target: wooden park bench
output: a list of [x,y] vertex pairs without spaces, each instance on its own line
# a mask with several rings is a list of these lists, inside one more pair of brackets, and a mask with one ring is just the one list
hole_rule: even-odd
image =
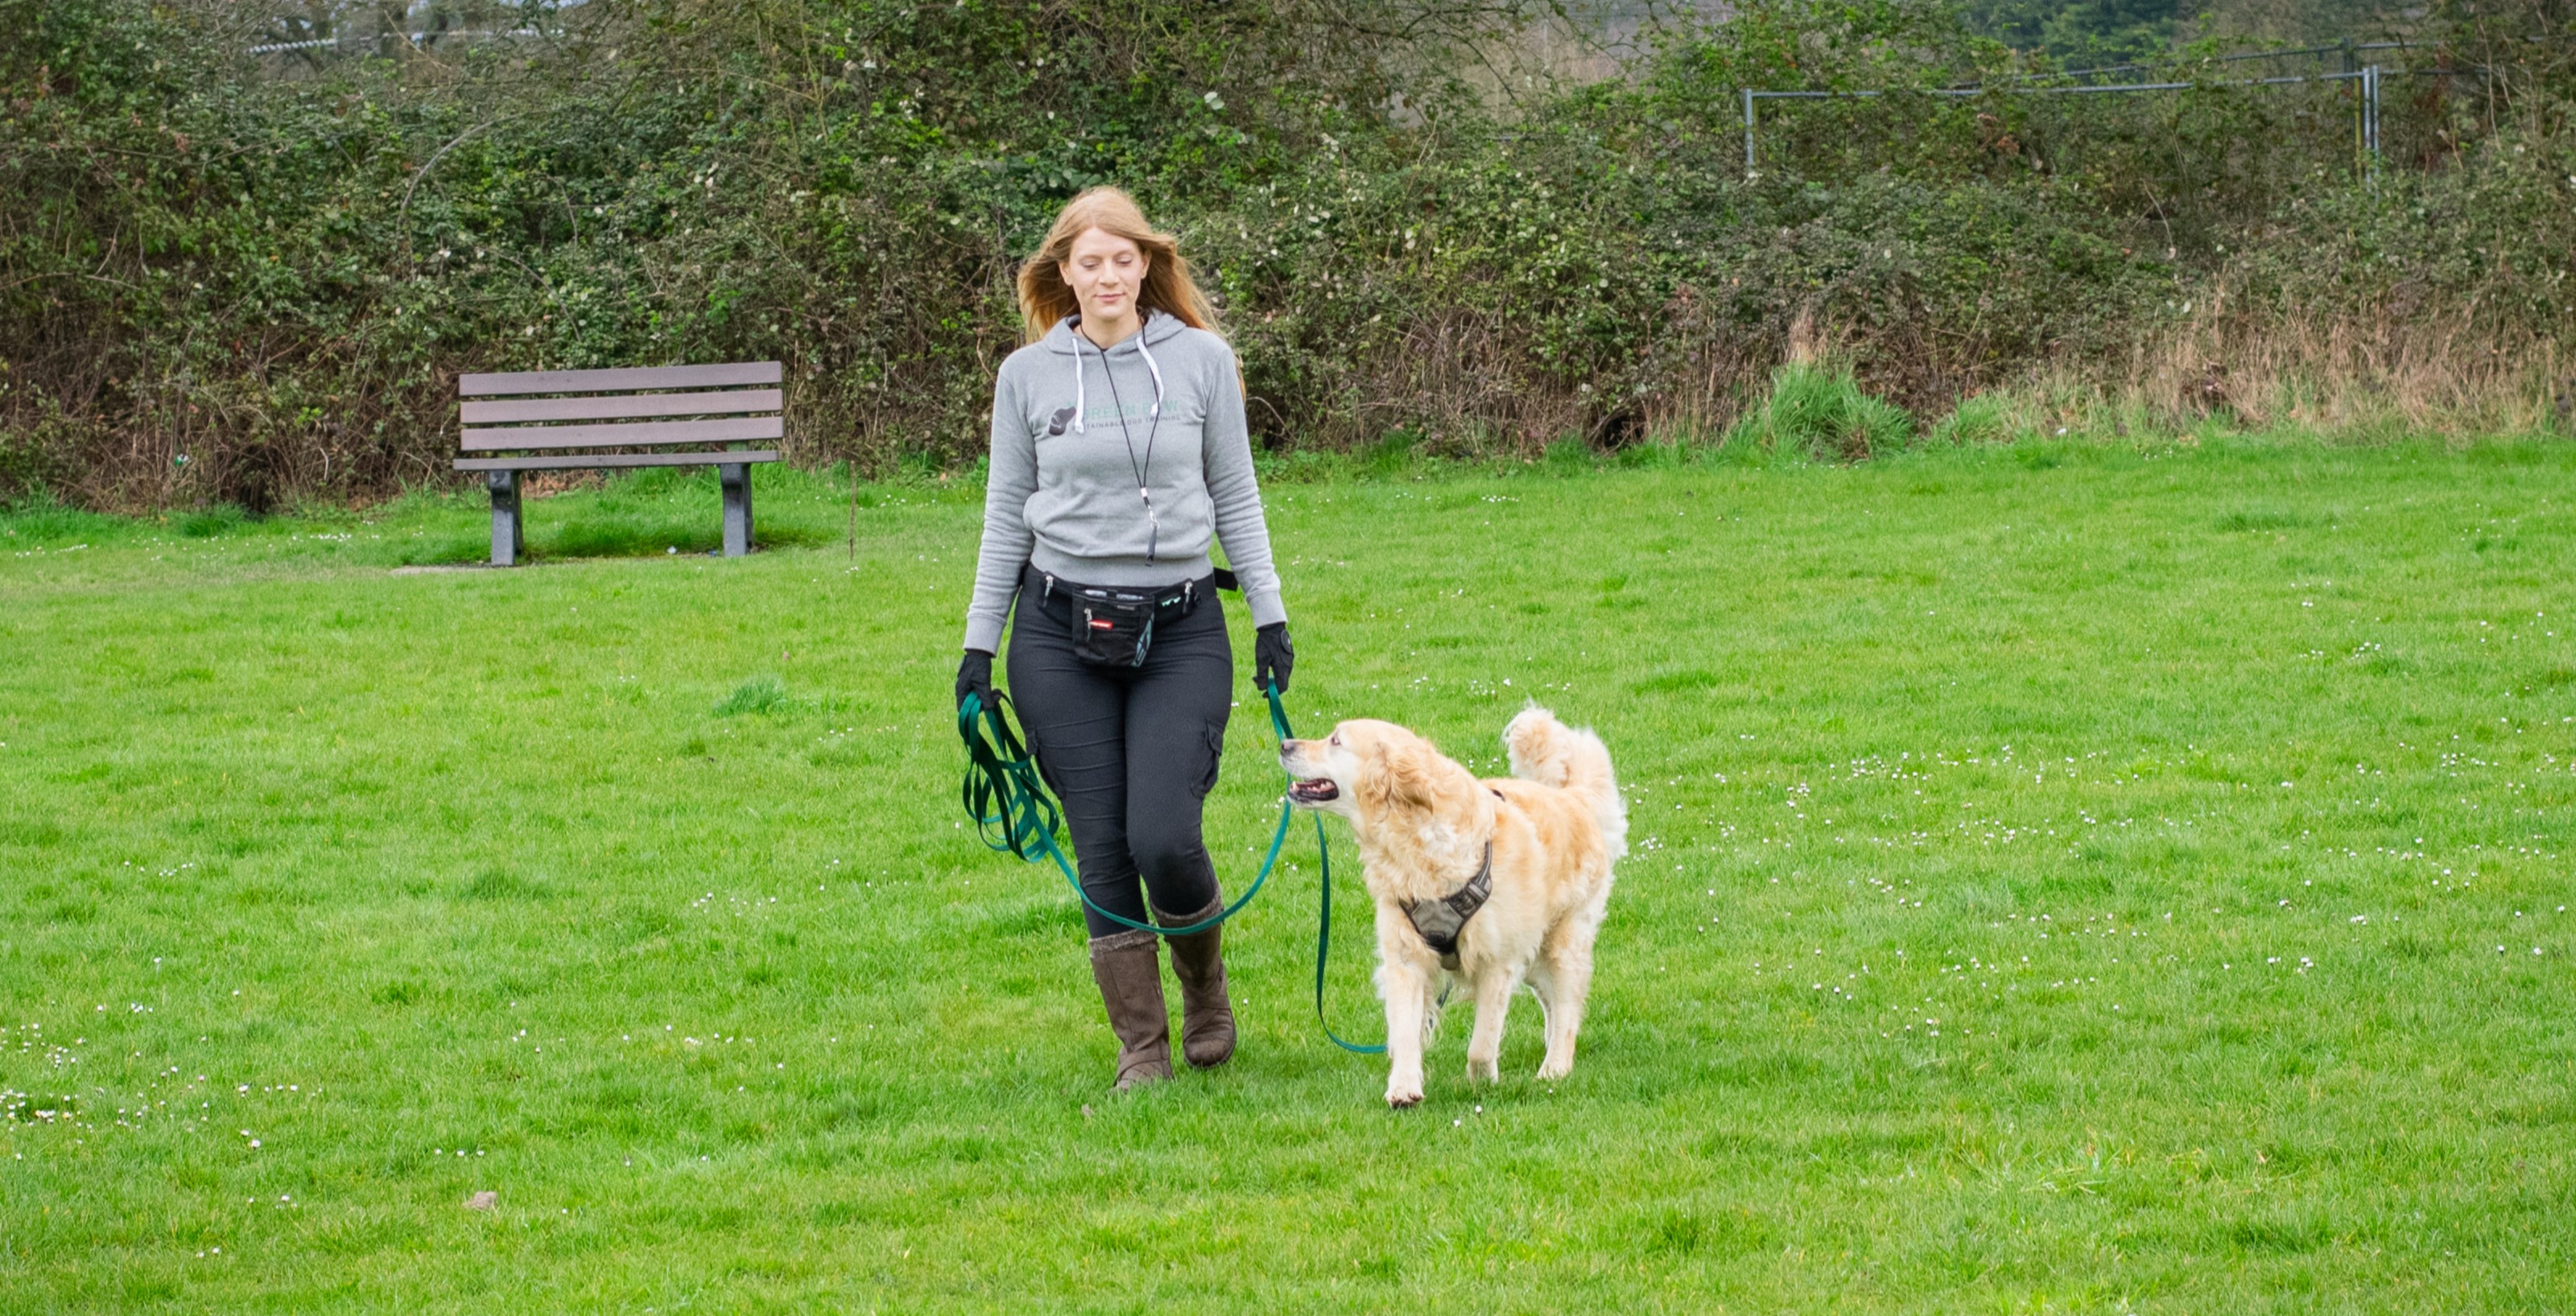
[[[778,450],[750,450],[746,444],[783,438],[781,364],[774,361],[696,366],[476,374],[459,377],[461,456],[454,468],[485,472],[492,508],[492,564],[512,566],[524,550],[519,479],[524,471],[714,465],[719,468],[723,505],[723,555],[747,555],[753,543],[748,466],[780,459]],[[665,448],[687,444],[686,450],[641,452],[606,449]]]

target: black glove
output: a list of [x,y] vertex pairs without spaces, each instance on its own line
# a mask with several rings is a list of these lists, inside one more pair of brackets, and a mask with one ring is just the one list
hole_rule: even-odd
[[964,652],[956,680],[955,701],[961,708],[970,693],[978,697],[980,710],[993,710],[997,705],[992,679],[993,654],[984,650],[968,649]]
[[1255,647],[1255,688],[1264,688],[1274,685],[1283,694],[1287,690],[1294,661],[1294,652],[1285,621],[1262,626],[1257,629]]

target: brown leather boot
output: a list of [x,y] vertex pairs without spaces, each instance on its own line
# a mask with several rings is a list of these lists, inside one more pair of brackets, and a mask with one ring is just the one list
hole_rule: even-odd
[[[1168,937],[1175,975],[1181,986],[1183,1015],[1182,1034],[1184,1059],[1193,1067],[1210,1068],[1226,1062],[1236,1049],[1236,1028],[1228,997],[1224,967],[1220,955],[1222,929],[1222,924],[1194,934]],[[1176,916],[1157,910],[1157,920],[1165,926],[1185,926],[1218,915],[1224,907],[1221,893],[1203,909],[1192,914]]]
[[1170,1079],[1169,1025],[1156,945],[1159,935],[1150,931],[1126,930],[1089,941],[1090,957],[1112,1031],[1120,1042],[1115,1087],[1119,1090]]

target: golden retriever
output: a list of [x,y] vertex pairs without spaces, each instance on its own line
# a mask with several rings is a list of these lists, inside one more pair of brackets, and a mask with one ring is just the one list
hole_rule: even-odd
[[[1442,969],[1467,985],[1476,1007],[1467,1054],[1469,1080],[1497,1079],[1502,1032],[1511,995],[1526,980],[1542,1005],[1546,1045],[1537,1077],[1551,1081],[1570,1073],[1592,971],[1593,942],[1606,911],[1614,862],[1625,853],[1626,815],[1606,747],[1592,731],[1570,728],[1535,705],[1516,716],[1503,734],[1514,776],[1482,781],[1404,727],[1377,720],[1342,721],[1327,740],[1288,740],[1280,748],[1296,803],[1347,817],[1354,827],[1376,916],[1379,990],[1385,1004],[1390,1075],[1384,1097],[1392,1107],[1410,1107],[1423,1098],[1422,1054]],[[1459,893],[1484,867],[1490,854],[1490,895],[1457,932],[1455,966],[1444,965],[1407,909]]]

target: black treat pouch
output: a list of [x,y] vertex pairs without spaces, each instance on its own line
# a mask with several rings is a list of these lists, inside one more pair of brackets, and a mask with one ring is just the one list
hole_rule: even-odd
[[1039,590],[1040,609],[1051,617],[1061,617],[1067,626],[1075,655],[1086,664],[1113,667],[1142,667],[1147,660],[1156,623],[1176,621],[1189,615],[1210,592],[1205,579],[1159,589],[1083,585],[1053,577],[1029,567],[1022,588]]
[[1158,601],[1151,592],[1095,587],[1075,587],[1069,589],[1073,647],[1076,656],[1088,664],[1117,667],[1142,667],[1151,646]]

